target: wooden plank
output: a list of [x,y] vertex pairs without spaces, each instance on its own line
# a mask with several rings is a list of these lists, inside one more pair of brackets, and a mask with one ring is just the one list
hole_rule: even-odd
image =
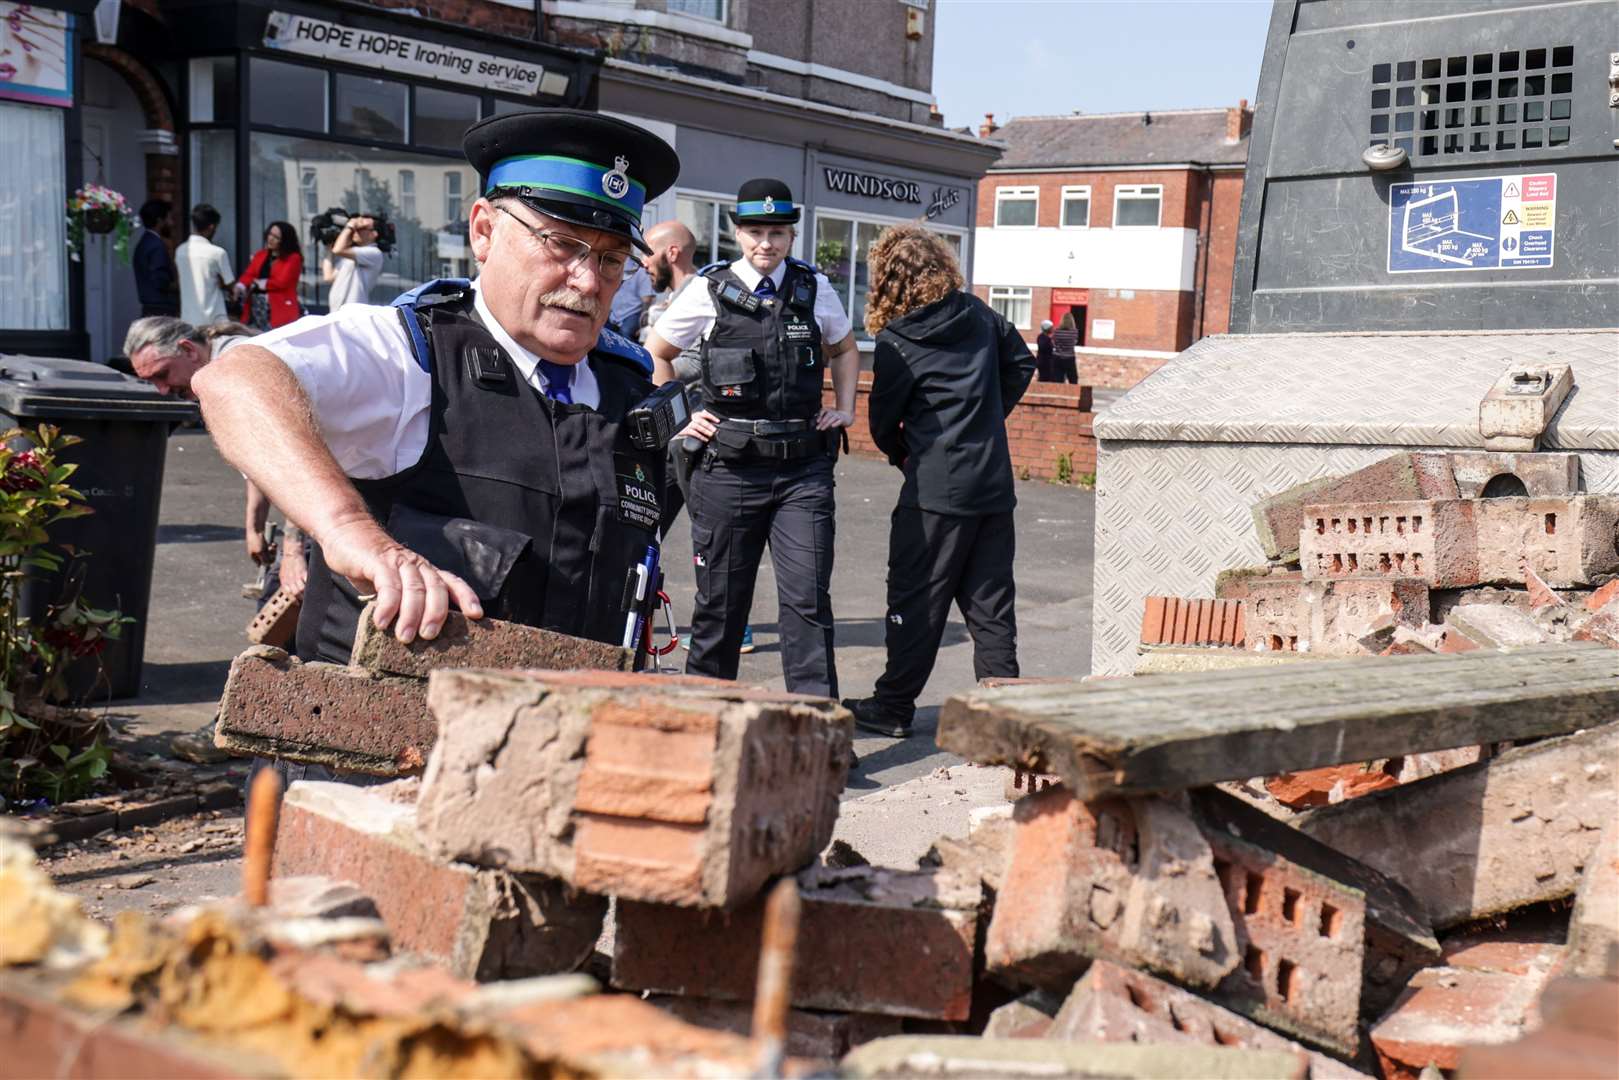
[[1082,798],[1179,790],[1215,782],[1489,742],[1564,734],[1619,719],[1619,654],[1584,643],[1449,655],[1419,655],[1062,684],[1036,684],[981,690],[949,699],[941,712],[938,745],[979,763],[1013,765],[1057,775]]

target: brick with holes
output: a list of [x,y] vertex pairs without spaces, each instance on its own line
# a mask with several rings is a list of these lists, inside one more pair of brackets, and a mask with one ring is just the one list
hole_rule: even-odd
[[1169,802],[1152,798],[1084,803],[1062,786],[1025,796],[1014,805],[1013,845],[984,944],[987,968],[1007,982],[1059,990],[1066,988],[1094,957],[1106,957],[1159,971],[1190,985],[1211,988],[1236,969],[1241,955],[1209,847],[1194,822]]
[[1097,960],[1079,979],[1043,1037],[1081,1043],[1121,1043],[1176,1044],[1286,1051],[1299,1055],[1307,1064],[1312,1078],[1359,1078],[1364,1074],[1320,1052],[1313,1051],[1221,1006],[1143,972],[1131,970],[1106,960]]
[[1356,580],[1310,581],[1278,579],[1255,580],[1249,583],[1247,647],[1253,651],[1306,652],[1328,655],[1370,655],[1370,651],[1362,639],[1388,624],[1418,628],[1426,626],[1431,616],[1428,585],[1417,579],[1399,578],[1388,580]]
[[1305,580],[1320,581],[1347,578],[1416,578],[1434,587],[1462,587],[1480,584],[1476,518],[1479,501],[1464,500],[1415,501],[1313,504],[1306,506],[1300,542],[1300,564]]
[[1258,538],[1269,559],[1286,562],[1299,558],[1298,540],[1308,505],[1393,500],[1456,499],[1456,480],[1444,454],[1400,452],[1348,474],[1311,481],[1269,497],[1254,506],[1253,513]]
[[654,902],[725,907],[751,899],[771,877],[805,866],[828,844],[845,781],[852,728],[851,714],[825,699],[772,692],[721,680],[598,671],[440,671],[431,674],[428,701],[438,722],[438,743],[423,779],[419,816],[425,844],[441,857],[554,877],[587,891]]
[[1591,494],[1549,498],[1498,498],[1479,501],[1476,518],[1480,582],[1522,584],[1525,563],[1551,587],[1561,588],[1597,585],[1614,573],[1619,573],[1619,496]]

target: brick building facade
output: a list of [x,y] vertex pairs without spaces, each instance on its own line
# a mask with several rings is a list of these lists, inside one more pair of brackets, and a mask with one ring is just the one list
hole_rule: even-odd
[[1240,201],[1252,114],[1245,101],[1236,108],[1085,116],[1017,118],[998,128],[989,117],[979,134],[1006,143],[1007,151],[979,184],[973,290],[1010,318],[1032,343],[1042,321],[1073,313],[1081,344],[1078,355],[1081,382],[1106,387],[1129,387],[1201,337],[1227,328]]

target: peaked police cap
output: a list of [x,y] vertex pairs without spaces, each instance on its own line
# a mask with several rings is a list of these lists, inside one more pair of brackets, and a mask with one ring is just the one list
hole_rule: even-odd
[[510,113],[486,119],[468,128],[463,140],[464,156],[479,173],[481,195],[505,194],[519,197],[538,212],[570,223],[624,236],[643,251],[649,250],[641,235],[641,214],[646,203],[671,187],[679,173],[679,158],[663,139],[631,123],[587,111],[557,108]]

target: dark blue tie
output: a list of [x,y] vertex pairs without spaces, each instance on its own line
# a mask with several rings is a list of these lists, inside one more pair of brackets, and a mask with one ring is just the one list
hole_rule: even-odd
[[773,299],[776,295],[776,287],[770,276],[762,277],[752,292],[761,297],[767,299]]
[[546,396],[559,402],[573,404],[571,388],[571,384],[574,374],[573,366],[557,364],[543,359],[538,361],[538,366],[544,377]]

